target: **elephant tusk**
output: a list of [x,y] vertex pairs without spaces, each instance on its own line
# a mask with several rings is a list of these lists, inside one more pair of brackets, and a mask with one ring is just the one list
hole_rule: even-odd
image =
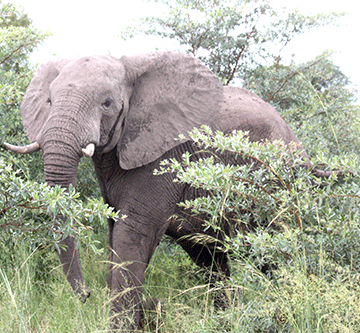
[[40,150],[40,147],[38,143],[36,142],[33,143],[25,146],[17,146],[4,142],[5,147],[10,150],[16,153],[25,154],[30,154],[36,152]]
[[88,144],[85,149],[84,147],[82,150],[84,156],[91,158],[93,156],[95,149],[95,145],[92,143]]

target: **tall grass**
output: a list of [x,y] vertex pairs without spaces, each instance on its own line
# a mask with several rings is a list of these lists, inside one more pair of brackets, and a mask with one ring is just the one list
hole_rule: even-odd
[[[59,265],[59,261],[55,252],[49,249],[30,251],[25,245],[16,244],[16,254],[11,257],[16,261],[7,266],[3,265],[0,269],[0,332],[105,332],[109,329],[107,291],[105,283],[105,271],[104,258],[92,255],[90,251],[83,254],[83,263],[86,279],[92,291],[92,297],[84,304],[80,303],[73,293],[62,273],[62,269]],[[48,266],[43,266],[45,261]]]
[[[226,283],[210,287],[203,270],[199,269],[179,247],[166,240],[161,243],[152,260],[147,271],[143,294],[144,298],[156,297],[161,299],[161,310],[147,318],[151,324],[143,327],[144,332],[243,332],[292,332],[297,333],[360,332],[360,282],[352,278],[351,267],[336,267],[328,260],[324,252],[317,258],[323,274],[309,274],[304,263],[308,260],[306,252],[299,250],[292,266],[283,265],[274,270],[272,279],[266,276],[247,259],[233,258],[232,263],[233,277]],[[109,294],[105,283],[106,265],[106,255],[95,255],[83,248],[82,255],[83,269],[86,280],[92,292],[91,296],[85,304],[79,303],[63,275],[56,253],[48,249],[29,250],[24,246],[17,245],[12,264],[0,266],[0,332],[109,332]],[[213,296],[221,288],[228,298],[228,308],[217,312],[213,305]]]
[[[232,261],[232,278],[225,284],[220,283],[213,289],[206,280],[204,272],[197,268],[178,247],[168,247],[165,242],[158,250],[147,273],[146,293],[150,296],[162,297],[167,316],[158,328],[159,332],[278,332],[296,333],[360,332],[360,290],[359,281],[355,278],[351,267],[343,267],[336,265],[328,259],[323,250],[316,260],[322,274],[310,274],[306,264],[311,259],[306,251],[300,250],[295,254],[293,265],[282,265],[273,270],[271,279],[265,275],[249,260],[238,257]],[[213,295],[220,288],[228,297],[228,309],[221,311],[216,311],[213,305]]]

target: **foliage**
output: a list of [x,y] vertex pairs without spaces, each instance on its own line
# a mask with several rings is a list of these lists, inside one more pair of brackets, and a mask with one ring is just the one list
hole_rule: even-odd
[[257,93],[263,99],[269,103],[271,103],[280,111],[284,111],[293,108],[309,108],[317,99],[321,99],[325,105],[334,99],[341,98],[341,102],[345,104],[354,103],[356,100],[354,95],[355,89],[351,90],[351,82],[330,59],[331,53],[325,51],[325,53],[306,63],[297,65],[293,62],[288,66],[283,65],[276,61],[272,66],[259,66],[249,72],[244,81],[244,87]]
[[[205,127],[200,130],[194,130],[190,136],[199,146],[199,150],[207,150],[218,153],[195,162],[189,154],[184,154],[182,161],[171,160],[163,162],[162,169],[156,173],[177,172],[177,181],[207,190],[208,196],[181,203],[183,207],[202,217],[206,216],[203,227],[225,232],[224,226],[232,226],[231,232],[224,234],[225,241],[221,245],[233,260],[233,273],[228,288],[241,292],[231,300],[237,304],[231,309],[231,316],[242,317],[242,323],[249,328],[243,331],[294,332],[314,331],[319,332],[335,332],[340,327],[354,332],[359,330],[360,314],[357,308],[359,286],[360,248],[359,210],[360,190],[358,161],[357,157],[326,159],[320,154],[314,163],[350,171],[339,177],[334,174],[326,179],[318,179],[304,166],[296,150],[286,149],[281,142],[252,143],[243,132],[235,132],[228,137],[219,132],[213,134],[209,128]],[[223,164],[218,154],[226,151],[234,153],[239,161],[246,160],[248,164],[236,166]]]
[[[23,128],[19,110],[20,103],[25,90],[30,81],[33,71],[29,62],[28,57],[49,35],[48,33],[42,33],[33,27],[30,20],[27,15],[13,5],[0,2],[0,117],[1,121],[0,132],[0,142],[10,142],[20,144],[28,144]],[[43,177],[41,169],[42,161],[39,155],[15,156],[5,151],[0,154],[17,168],[22,170],[28,175],[41,181]]]
[[[97,223],[104,224],[107,218],[117,218],[117,213],[111,208],[99,201],[91,200],[86,204],[79,200],[79,195],[71,186],[67,194],[66,189],[58,187],[50,188],[44,183],[40,184],[32,181],[26,181],[19,176],[19,172],[14,172],[10,166],[0,159],[0,238],[1,242],[13,240],[19,237],[22,241],[26,240],[32,243],[46,243],[51,242],[55,243],[71,234],[90,244],[95,249],[90,227],[86,225],[84,221],[88,221],[91,223],[97,220]],[[66,221],[60,224],[56,224],[51,217],[59,214],[66,216]]]
[[[107,332],[109,327],[108,305],[108,291],[105,280],[106,266],[105,262],[107,257],[106,253],[95,254],[92,250],[82,249],[82,266],[87,284],[93,293],[85,305],[81,303],[74,294],[68,282],[63,275],[62,267],[58,263],[58,255],[48,247],[41,248],[37,247],[31,249],[16,241],[13,251],[13,263],[0,265],[0,332],[7,332]],[[0,242],[0,251],[2,255],[10,248]],[[43,261],[44,252],[47,253],[43,268],[38,263]],[[51,278],[42,276],[44,268]]]
[[17,27],[28,27],[30,26],[32,22],[28,16],[28,15],[24,13],[20,10],[13,4],[9,3],[4,4],[3,1],[0,1],[1,8],[0,25],[1,28],[7,28],[12,26]]
[[34,28],[31,24],[32,23],[27,14],[10,3],[5,4],[0,1],[0,69],[5,72],[12,71],[18,73],[21,71],[26,71],[29,65],[28,61],[28,57],[36,48],[49,34],[44,34]]
[[351,82],[329,58],[330,54],[326,52],[312,61],[297,65],[293,63],[288,66],[281,65],[277,60],[272,66],[260,66],[249,72],[244,79],[244,87],[255,92],[266,101],[275,106],[287,122],[291,124],[298,137],[308,149],[308,153],[312,155],[320,151],[328,155],[355,154],[360,150],[360,143],[358,133],[360,129],[359,124],[360,107],[355,104],[356,100],[355,96],[357,92]]
[[267,0],[259,0],[255,1],[245,0],[155,0],[168,8],[168,12],[160,17],[147,17],[121,33],[122,38],[132,37],[136,34],[141,33],[149,35],[157,35],[167,39],[176,40],[180,45],[185,47],[185,51],[199,57],[226,85],[237,79],[242,79],[247,72],[260,64],[266,64],[278,58],[281,51],[294,37],[314,28],[336,22],[344,13],[326,13],[315,15],[304,15],[298,12],[288,12],[284,8],[280,9],[271,6],[271,2]]

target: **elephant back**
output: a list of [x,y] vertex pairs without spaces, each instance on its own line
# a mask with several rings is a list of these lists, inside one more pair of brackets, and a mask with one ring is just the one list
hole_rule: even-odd
[[292,130],[282,118],[278,111],[268,103],[264,101],[256,94],[246,89],[227,85],[224,89],[224,97],[219,115],[214,123],[214,129],[229,133],[235,130],[249,131],[249,138],[252,142],[270,140],[268,141],[282,140],[287,146],[292,142],[297,143],[297,148],[302,151],[302,157],[309,159],[308,155]]

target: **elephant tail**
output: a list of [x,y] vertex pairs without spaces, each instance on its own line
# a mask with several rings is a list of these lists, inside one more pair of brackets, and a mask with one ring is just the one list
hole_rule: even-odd
[[338,177],[343,177],[346,175],[354,175],[352,171],[334,170],[335,171],[327,170],[327,171],[319,169],[314,166],[310,163],[305,163],[304,166],[305,168],[309,169],[312,174],[319,178],[328,178],[332,175],[334,174]]

